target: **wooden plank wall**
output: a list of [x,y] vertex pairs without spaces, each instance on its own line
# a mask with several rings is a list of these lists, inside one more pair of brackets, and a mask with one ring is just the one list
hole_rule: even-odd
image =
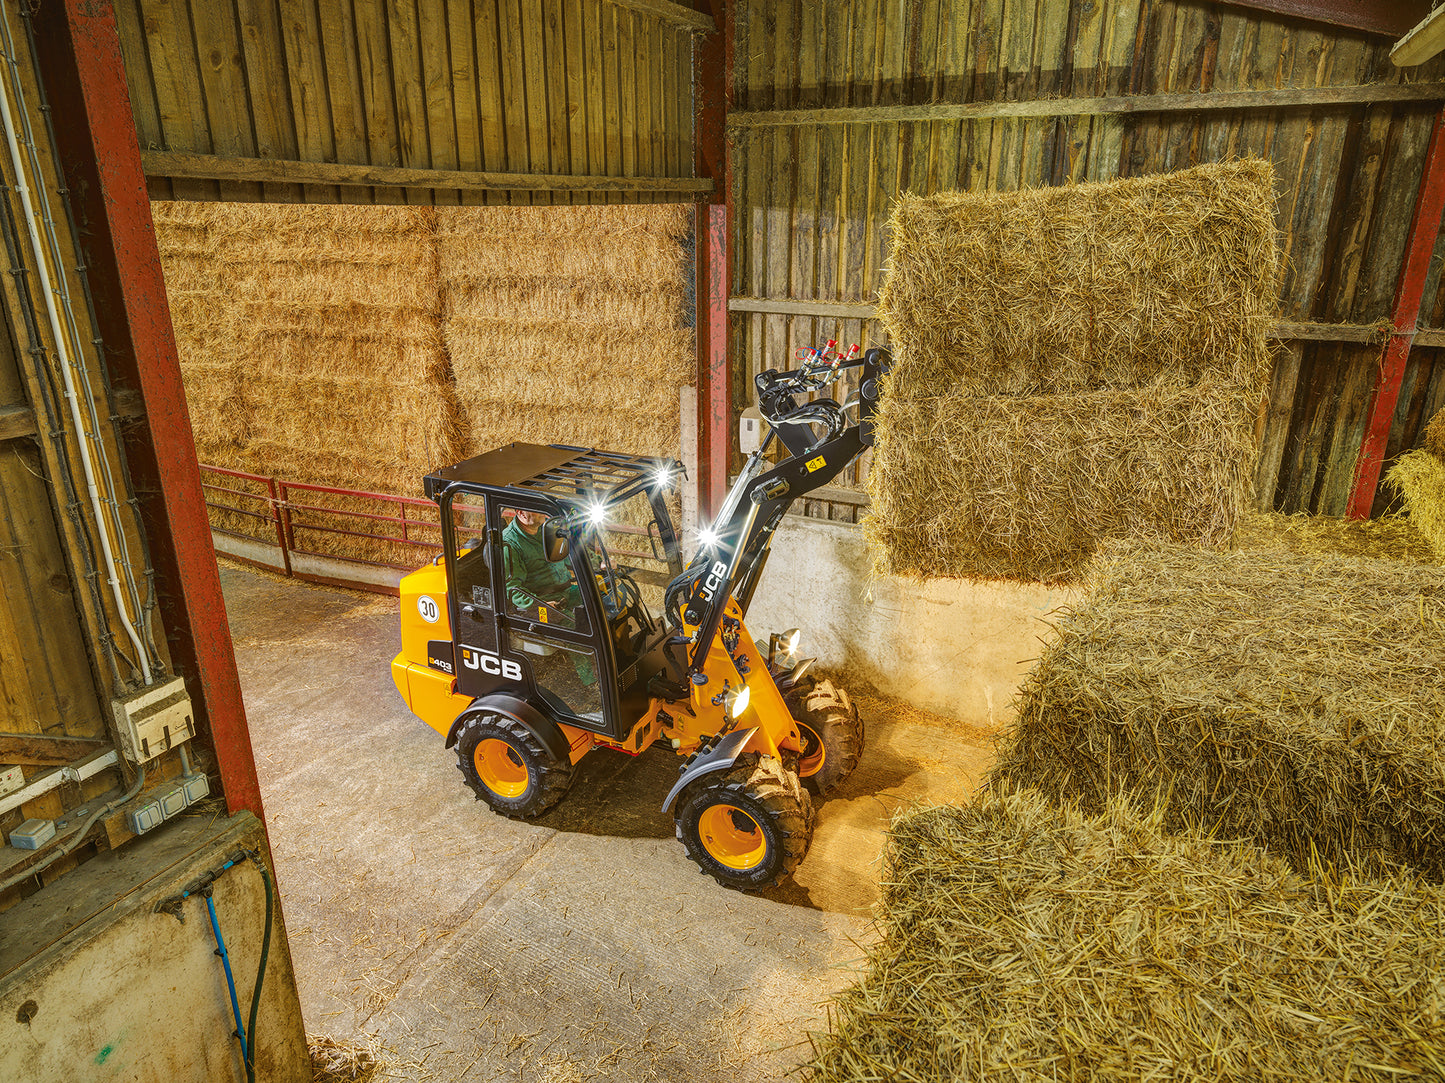
[[[116,0],[116,13],[141,149],[231,158],[528,174],[690,178],[692,171],[692,29],[684,23],[609,0]],[[151,198],[368,203],[551,203],[679,200],[678,193],[530,192],[287,184],[151,177]]]
[[[1305,323],[1374,324],[1388,315],[1431,124],[1440,102],[1387,102],[1190,113],[733,126],[735,248],[732,290],[735,297],[866,303],[874,299],[889,250],[885,222],[896,194],[944,189],[1001,190],[1148,174],[1239,156],[1267,156],[1278,171],[1278,220],[1288,265],[1279,306],[1280,319]],[[1389,40],[1211,3],[1123,0],[1047,5],[1004,0],[859,0],[819,4],[795,0],[747,0],[736,11],[734,101],[736,110],[812,109],[1368,85],[1441,79],[1440,60],[1404,75],[1387,61]],[[1281,339],[1261,440],[1257,487],[1260,506],[1338,515],[1344,512],[1380,348],[1368,343]],[[737,406],[747,403],[755,371],[782,363],[796,348],[827,338],[877,343],[883,332],[874,320],[734,311]],[[1391,456],[1414,445],[1424,421],[1445,403],[1445,363],[1438,348],[1414,348],[1389,447]],[[1445,321],[1445,288],[1437,268],[1430,284],[1429,327]]]

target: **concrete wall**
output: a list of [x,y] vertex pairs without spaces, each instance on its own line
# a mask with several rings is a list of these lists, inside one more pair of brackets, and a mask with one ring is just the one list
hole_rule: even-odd
[[748,625],[755,637],[794,626],[802,629],[800,653],[818,658],[821,665],[845,669],[871,680],[879,689],[921,707],[989,729],[998,729],[1012,717],[1010,701],[1031,663],[1038,655],[1051,611],[1077,598],[1077,591],[1022,584],[942,580],[919,584],[891,577],[872,578],[869,555],[859,527],[789,516],[778,530],[768,564],[749,612]]
[[[133,1083],[243,1083],[245,1079],[231,1006],[204,899],[196,895],[182,903],[183,922],[154,908],[241,847],[265,848],[261,826],[253,816],[243,814],[213,826],[203,817],[182,816],[121,849],[98,856],[0,916],[0,1080],[34,1083],[70,1083],[121,1080]],[[257,1079],[277,1083],[302,1083],[312,1076],[286,935],[277,911],[255,1037]],[[243,1020],[248,1022],[264,923],[264,882],[249,860],[223,872],[214,884],[214,902],[233,968]],[[67,931],[64,916],[85,919]]]

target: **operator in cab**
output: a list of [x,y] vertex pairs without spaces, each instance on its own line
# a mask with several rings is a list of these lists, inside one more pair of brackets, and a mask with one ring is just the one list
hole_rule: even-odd
[[[545,513],[516,509],[510,524],[504,529],[502,538],[506,553],[505,563],[508,601],[514,610],[531,614],[542,622],[568,628],[576,628],[576,611],[581,604],[581,596],[568,560],[548,561],[544,548],[542,528],[548,517]],[[574,653],[571,657],[579,680],[586,686],[594,686],[596,678],[591,659]]]

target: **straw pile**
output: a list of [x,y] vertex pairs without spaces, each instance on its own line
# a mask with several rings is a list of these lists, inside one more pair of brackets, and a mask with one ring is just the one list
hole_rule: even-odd
[[1223,545],[1247,505],[1256,450],[1254,427],[1270,363],[1265,336],[1278,281],[1272,168],[1263,161],[1245,161],[1126,181],[1019,192],[901,197],[892,216],[893,248],[878,309],[894,344],[895,364],[880,405],[875,455],[869,481],[873,512],[865,525],[880,571],[916,577],[975,576],[1065,581],[1077,576],[1100,539],[1133,535]]
[[1401,498],[1410,521],[1429,542],[1440,560],[1445,561],[1445,410],[1440,410],[1425,430],[1422,448],[1403,454],[1386,473],[1385,481]]
[[1026,784],[1095,813],[1119,790],[1164,801],[1170,828],[1199,828],[1227,838],[1251,837],[1307,870],[1316,860],[1375,872],[1406,863],[1435,880],[1445,875],[1445,575],[1438,566],[1262,548],[1217,553],[1168,544],[1113,543],[1095,559],[1087,596],[1064,620],[1020,689],[1016,724],[1002,742],[992,784],[1006,788]]
[[1118,801],[1091,819],[1027,792],[984,796],[975,805],[914,811],[894,821],[885,859],[879,942],[858,985],[834,999],[832,1033],[813,1036],[812,1083],[860,1083],[878,1080],[1019,1080],[1164,1079],[1304,1081],[1439,1078],[1445,1073],[1445,895],[1408,880],[1373,882],[1351,877],[1312,883],[1250,845],[1163,834],[1160,815],[1142,816]]
[[679,389],[695,381],[692,329],[685,325],[683,242],[690,224],[690,209],[681,205],[599,206],[547,208],[481,207],[450,210],[439,218],[440,277],[445,299],[445,336],[468,434],[468,453],[483,452],[515,440],[569,444],[645,454],[676,455],[679,445]]
[[1330,554],[1419,563],[1437,563],[1441,561],[1428,541],[1410,520],[1396,515],[1364,520],[1297,514],[1265,513],[1249,512],[1240,522],[1232,541],[1233,549],[1277,549],[1303,556]]

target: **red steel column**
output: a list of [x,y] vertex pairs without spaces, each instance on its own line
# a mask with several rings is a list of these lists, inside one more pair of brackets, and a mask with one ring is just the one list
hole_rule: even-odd
[[1423,299],[1425,282],[1445,207],[1445,108],[1435,117],[1390,318],[1393,330],[1383,347],[1370,416],[1357,461],[1348,514],[1353,519],[1368,519],[1373,505],[1397,402]]
[[700,514],[709,518],[719,510],[727,488],[732,422],[728,336],[730,182],[725,128],[732,52],[732,20],[730,6],[725,0],[709,0],[717,30],[696,39],[694,48],[695,146],[695,175],[712,177],[715,186],[708,202],[696,204],[695,227],[696,246],[695,289],[698,378],[698,486]]
[[116,385],[140,392],[145,421],[127,441],[126,453],[149,537],[160,609],[176,670],[185,677],[201,730],[211,735],[228,809],[264,814],[212,543],[112,5],[108,0],[64,0],[35,6],[36,37],[71,207],[83,226],[81,240],[105,351],[104,361]]

